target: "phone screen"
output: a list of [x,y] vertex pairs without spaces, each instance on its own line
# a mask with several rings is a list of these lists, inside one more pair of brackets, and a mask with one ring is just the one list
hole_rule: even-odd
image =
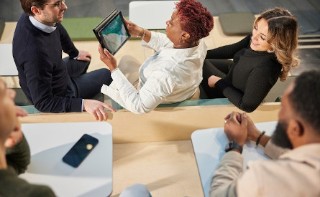
[[62,159],[63,161],[73,167],[78,167],[81,163],[95,147],[98,143],[98,139],[94,137],[87,134],[84,134],[64,156]]

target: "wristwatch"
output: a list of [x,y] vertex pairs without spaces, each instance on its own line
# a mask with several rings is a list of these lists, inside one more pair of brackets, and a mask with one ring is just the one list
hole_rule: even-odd
[[238,150],[241,154],[242,152],[243,147],[238,144],[237,142],[233,141],[228,141],[230,142],[226,145],[225,152],[228,152],[232,150]]

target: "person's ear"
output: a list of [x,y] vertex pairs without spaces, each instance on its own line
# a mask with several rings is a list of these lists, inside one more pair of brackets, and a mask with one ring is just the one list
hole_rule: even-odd
[[288,124],[287,131],[288,138],[289,138],[291,142],[294,140],[298,139],[296,138],[301,138],[304,134],[304,128],[300,121],[296,120],[290,120]]
[[36,7],[37,6],[33,6],[30,8],[32,13],[35,15],[37,15],[41,13],[41,12],[40,8]]
[[190,34],[184,31],[183,30],[181,37],[182,42],[184,43],[188,42],[189,38],[190,38]]

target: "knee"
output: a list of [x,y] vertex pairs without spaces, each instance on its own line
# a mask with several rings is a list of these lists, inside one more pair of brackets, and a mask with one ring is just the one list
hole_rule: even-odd
[[132,56],[128,55],[126,55],[122,57],[119,62],[118,67],[121,71],[126,71],[124,70],[132,69],[134,67],[139,67],[141,64],[137,59]]
[[129,55],[125,55],[120,59],[119,64],[120,65],[125,62],[136,61],[138,61],[132,56]]
[[111,74],[110,70],[105,68],[101,68],[100,70],[99,68],[99,72],[100,72],[102,76],[111,76]]
[[145,185],[141,184],[135,184],[133,185],[132,185],[128,187],[124,190],[121,192],[120,197],[151,197],[151,195],[149,191]]
[[111,74],[110,70],[109,70],[105,68],[102,68],[96,71],[96,72],[100,73],[98,74],[99,76],[99,82],[100,80],[104,82],[102,83],[108,85],[112,82]]

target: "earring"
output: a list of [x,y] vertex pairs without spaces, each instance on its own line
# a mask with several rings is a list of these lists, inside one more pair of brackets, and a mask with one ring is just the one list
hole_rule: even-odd
[[183,44],[185,42],[183,38],[181,36],[179,42],[181,44]]

